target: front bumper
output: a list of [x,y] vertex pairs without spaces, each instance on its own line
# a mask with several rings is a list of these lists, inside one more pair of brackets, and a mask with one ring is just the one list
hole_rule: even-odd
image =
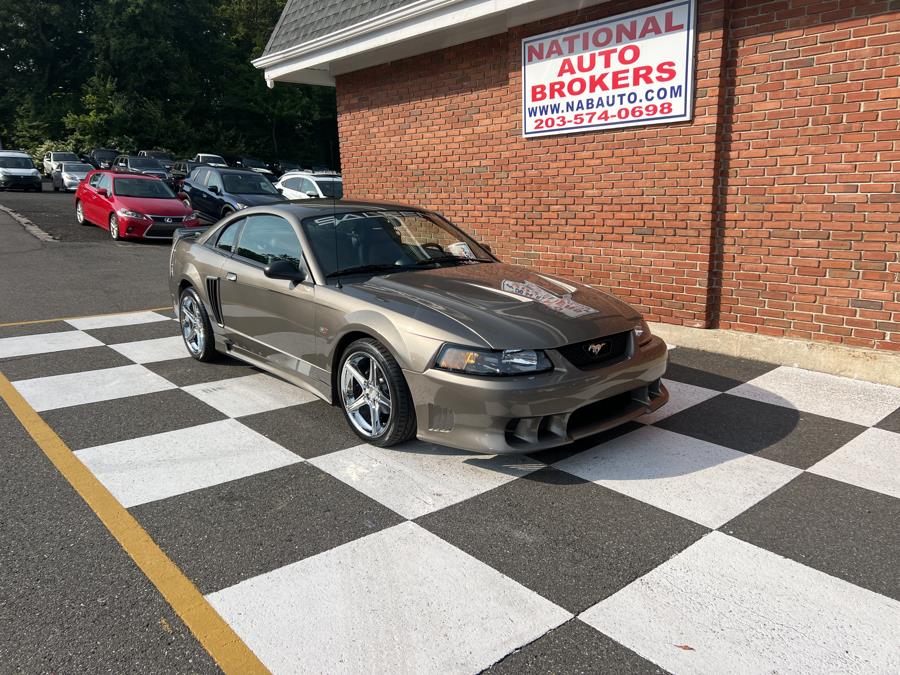
[[181,220],[177,217],[154,216],[151,221],[145,218],[141,219],[119,216],[121,236],[149,239],[171,239],[176,229],[184,227],[201,227],[201,222],[195,218],[188,220]]
[[659,408],[668,401],[668,392],[660,381],[667,367],[667,350],[664,341],[654,336],[649,343],[639,348],[630,348],[628,357],[615,363],[581,371],[554,352],[549,352],[556,368],[551,372],[534,376],[507,378],[486,378],[430,369],[422,373],[404,371],[415,405],[418,424],[417,435],[421,440],[473,451],[496,454],[533,452],[563,445],[619,425]]
[[41,186],[41,178],[38,176],[27,176],[7,175],[0,179],[0,188],[5,189],[34,189]]

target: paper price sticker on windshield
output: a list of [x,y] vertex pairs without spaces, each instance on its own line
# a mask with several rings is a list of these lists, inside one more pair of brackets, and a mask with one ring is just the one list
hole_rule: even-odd
[[523,135],[527,137],[683,121],[692,119],[693,109],[695,20],[696,14],[695,0],[678,0],[566,29],[527,38],[522,41]]

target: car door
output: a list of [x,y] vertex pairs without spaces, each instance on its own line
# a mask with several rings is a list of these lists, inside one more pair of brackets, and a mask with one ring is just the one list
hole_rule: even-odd
[[[111,174],[103,173],[100,178],[95,196],[95,218],[90,219],[97,224],[104,226],[108,225],[110,215],[113,210],[113,182]],[[106,190],[106,195],[101,194],[99,190]]]
[[225,204],[224,193],[224,184],[220,173],[214,170],[209,170],[206,183],[206,197],[209,201],[209,214],[213,221],[217,221],[221,216],[223,208]]
[[208,220],[212,217],[209,215],[210,205],[209,201],[206,197],[205,188],[205,182],[209,169],[203,168],[198,168],[183,182],[182,187],[183,192],[187,195],[191,203],[192,208],[201,215],[204,219]]
[[[232,257],[225,260],[220,271],[220,298],[223,323],[235,344],[275,367],[311,378],[311,363],[315,353],[315,286],[306,268],[298,233],[286,219],[274,214],[254,214],[246,218]],[[307,279],[299,283],[282,279],[271,279],[265,275],[264,268],[275,260],[287,260],[307,273]]]
[[98,199],[97,190],[103,174],[98,172],[92,175],[85,190],[83,190],[81,196],[82,208],[85,219],[93,223],[98,222],[97,213],[98,208],[97,203]]

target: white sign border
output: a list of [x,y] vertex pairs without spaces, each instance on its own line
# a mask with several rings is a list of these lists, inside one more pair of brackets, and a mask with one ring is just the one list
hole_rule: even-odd
[[[696,0],[673,0],[671,1],[593,21],[524,38],[521,42],[521,76],[522,82],[521,97],[522,101],[521,114],[522,138],[532,138],[552,135],[575,134],[600,130],[611,127],[617,129],[675,123],[693,120],[695,107],[695,61],[697,48],[696,41]],[[617,120],[582,126],[577,128],[547,129],[538,131],[526,132],[527,109],[528,105],[526,98],[527,87],[526,76],[526,47],[528,43],[587,29],[619,21],[626,17],[641,16],[681,5],[688,5],[688,20],[687,53],[684,102],[687,109],[678,114],[669,115],[663,118],[658,117],[651,120],[641,118],[628,121]]]

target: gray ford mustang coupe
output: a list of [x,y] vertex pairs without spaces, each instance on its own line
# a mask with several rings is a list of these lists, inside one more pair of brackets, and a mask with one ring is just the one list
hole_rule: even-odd
[[170,257],[170,290],[188,352],[202,362],[223,352],[277,375],[342,408],[353,431],[370,444],[389,446],[412,438],[484,453],[530,452],[560,445],[594,434],[659,408],[669,399],[661,380],[667,365],[667,348],[631,306],[595,288],[498,261],[491,252],[437,214],[397,204],[322,200],[305,200],[254,207],[234,213],[209,228],[177,231]]

